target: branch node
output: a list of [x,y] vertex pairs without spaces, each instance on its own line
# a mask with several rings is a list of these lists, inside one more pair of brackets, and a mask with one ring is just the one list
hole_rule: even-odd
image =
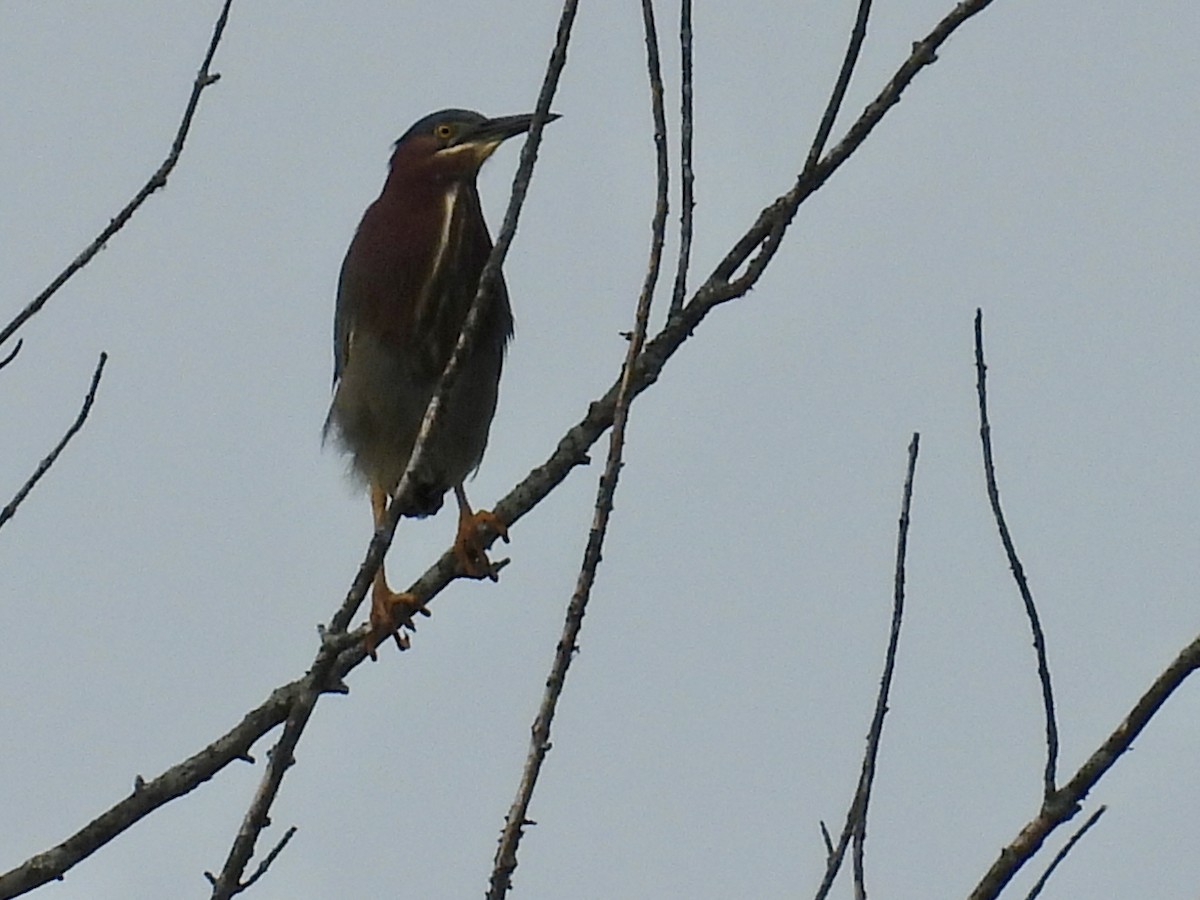
[[1063,790],[1058,790],[1049,794],[1044,798],[1042,806],[1042,814],[1058,821],[1064,822],[1072,818],[1079,812],[1081,808],[1078,802],[1070,793]]
[[338,639],[346,633],[340,630],[328,628],[322,623],[317,623],[317,629],[321,650],[328,652],[336,652],[339,648],[339,643]]
[[929,65],[937,61],[938,58],[934,47],[926,41],[915,41],[912,45],[912,55],[915,61],[920,65]]
[[348,684],[341,678],[331,678],[326,684],[323,690],[324,693],[330,693],[343,695],[347,695],[351,692]]

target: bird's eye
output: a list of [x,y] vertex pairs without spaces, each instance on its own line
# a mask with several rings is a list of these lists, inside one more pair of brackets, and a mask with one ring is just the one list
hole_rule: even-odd
[[442,123],[435,126],[434,131],[434,135],[441,140],[449,140],[453,135],[454,131],[453,126],[447,123]]

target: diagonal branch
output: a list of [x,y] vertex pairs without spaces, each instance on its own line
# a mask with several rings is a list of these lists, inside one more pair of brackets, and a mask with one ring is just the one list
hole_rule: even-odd
[[313,679],[311,671],[300,683],[300,689],[288,712],[281,737],[268,753],[268,765],[252,802],[240,826],[222,871],[214,878],[210,876],[213,900],[226,900],[241,892],[248,885],[241,882],[241,876],[252,857],[258,836],[269,824],[268,813],[286,772],[294,762],[293,751],[314,709],[320,690]]
[[1015,874],[1041,847],[1047,837],[1060,825],[1072,818],[1079,810],[1078,806],[1090,791],[1132,744],[1179,686],[1200,667],[1200,635],[1192,641],[1160,675],[1137,702],[1122,722],[1061,789],[1044,801],[1037,815],[1024,825],[1014,840],[1001,851],[999,856],[970,895],[970,900],[991,900],[999,895]]
[[102,352],[92,376],[90,386],[77,417],[54,448],[39,464],[31,476],[17,492],[13,498],[0,512],[0,528],[11,519],[20,505],[26,498],[38,482],[49,470],[70,441],[82,428],[91,410],[107,358],[107,354]]
[[853,861],[856,900],[865,900],[864,850],[868,809],[891,684],[893,677],[903,615],[905,594],[905,566],[911,503],[919,445],[919,433],[914,433],[908,449],[908,461],[898,531],[895,571],[892,620],[885,660],[858,785],[850,806],[837,846],[833,848],[823,822],[822,829],[828,853],[826,872],[816,895],[817,900],[826,899],[840,869],[848,845],[853,841]]
[[986,382],[986,367],[983,348],[982,311],[977,308],[975,320],[975,354],[980,424],[980,434],[988,496],[1011,571],[1018,587],[1030,625],[1035,650],[1044,711],[1046,740],[1046,759],[1043,778],[1043,798],[1049,801],[1055,790],[1057,757],[1059,746],[1055,706],[1043,631],[1035,603],[1003,514],[995,475],[987,409]]
[[811,173],[819,161],[833,127],[858,60],[862,45],[865,40],[867,26],[872,0],[860,0],[856,20],[839,74],[805,162],[804,173]]
[[232,0],[225,0],[213,30],[209,45],[197,74],[180,124],[166,158],[146,183],[100,233],[46,288],[0,331],[0,346],[6,341],[29,319],[40,311],[47,302],[73,275],[87,265],[112,237],[119,232],[150,195],[166,185],[167,179],[177,164],[190,129],[202,92],[220,78],[219,74],[210,72],[210,67],[227,23]]
[[1046,869],[1027,895],[1026,900],[1033,900],[1040,895],[1050,877],[1083,836],[1094,826],[1106,811],[1107,807],[1103,805],[1097,809],[1071,837],[1055,856]]
[[[835,171],[857,150],[892,107],[898,103],[904,91],[922,69],[936,61],[936,52],[962,24],[991,5],[994,0],[965,0],[960,2],[921,40],[914,43],[912,51],[883,89],[852,125],[840,141],[811,170],[807,167],[790,190],[761,212],[758,218],[715,269],[706,285],[729,285],[730,298],[743,295],[758,279],[778,248],[783,234],[801,203],[822,186]],[[729,281],[750,260],[745,273],[735,281]]]
[[[255,871],[234,893],[241,893],[248,889],[264,876],[274,862],[286,847],[297,831],[297,827],[293,826],[287,829],[282,837],[259,865]],[[205,876],[212,884],[216,884],[216,877],[206,871]]]
[[285,719],[301,684],[295,681],[276,689],[263,704],[246,714],[237,726],[202,750],[149,781],[137,777],[133,792],[56,846],[32,857],[20,866],[0,875],[0,898],[6,900],[34,889],[52,880],[61,879],[65,872],[158,808],[198,787],[228,765],[238,760],[252,761],[249,751],[256,740]]
[[501,900],[507,895],[517,863],[517,850],[526,825],[531,823],[526,814],[544,761],[550,747],[551,726],[570,665],[577,649],[577,642],[600,560],[620,473],[636,363],[645,342],[650,309],[661,266],[668,208],[669,169],[667,155],[667,139],[659,49],[652,0],[641,0],[654,125],[657,192],[648,267],[636,307],[635,326],[631,334],[615,400],[613,422],[605,468],[600,478],[592,521],[581,569],[571,598],[541,702],[531,730],[530,745],[515,798],[506,817],[489,881],[488,900]]

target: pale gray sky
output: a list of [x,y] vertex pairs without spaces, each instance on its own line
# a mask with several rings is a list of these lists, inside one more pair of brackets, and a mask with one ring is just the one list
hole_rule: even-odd
[[[854,787],[886,637],[898,506],[909,434],[923,433],[910,539],[908,612],[869,826],[868,889],[886,898],[962,897],[1038,806],[1043,729],[1028,630],[987,509],[978,451],[970,329],[975,306],[985,308],[998,471],[1008,514],[1044,618],[1059,701],[1065,774],[1090,754],[1197,629],[1200,524],[1197,282],[1200,9],[1188,2],[1059,4],[999,0],[952,39],[863,148],[807,206],[757,291],[714,314],[635,408],[613,526],[516,875],[516,898],[787,898],[812,894],[824,864],[817,820],[840,823]],[[90,422],[0,536],[3,654],[0,870],[60,840],[147,778],[204,746],[311,661],[322,622],[342,598],[370,537],[369,507],[319,440],[330,388],[332,299],[339,264],[359,215],[381,186],[390,143],[422,114],[449,105],[502,114],[531,110],[557,22],[558,0],[236,4],[188,146],[170,185],[24,330],[25,350],[0,376],[0,499],[7,500],[73,418],[100,350],[111,357]],[[293,823],[301,830],[252,897],[480,897],[590,524],[596,464],[517,525],[500,585],[459,584],[440,597],[410,652],[355,671],[349,696],[322,701],[275,808],[268,843]],[[645,263],[653,198],[653,150],[637,3],[584,3],[533,185],[506,271],[518,323],[488,453],[470,496],[486,507],[540,461],[617,372]],[[168,146],[220,3],[10,1],[0,5],[0,319],[7,321],[85,245],[156,168]],[[799,169],[840,59],[855,5],[775,3],[696,4],[696,282]],[[1188,685],[1088,801],[1111,809],[1053,879],[1045,897],[1196,897],[1200,696]],[[208,896],[202,870],[219,868],[262,769],[239,765],[152,816],[39,895],[74,900]],[[951,0],[879,4],[845,110],[856,115]],[[404,584],[450,543],[453,521],[403,522],[388,568]],[[518,155],[507,147],[486,167],[480,189],[495,227]],[[674,8],[659,8],[667,72],[677,65]]]

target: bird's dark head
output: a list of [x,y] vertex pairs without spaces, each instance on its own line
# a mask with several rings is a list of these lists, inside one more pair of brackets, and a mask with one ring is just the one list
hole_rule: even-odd
[[[442,179],[473,178],[487,158],[507,139],[528,131],[533,121],[532,113],[490,119],[477,112],[459,109],[446,109],[426,116],[412,125],[396,143],[392,161],[393,170],[399,165],[414,173]],[[549,114],[547,123],[560,117],[556,114]]]

